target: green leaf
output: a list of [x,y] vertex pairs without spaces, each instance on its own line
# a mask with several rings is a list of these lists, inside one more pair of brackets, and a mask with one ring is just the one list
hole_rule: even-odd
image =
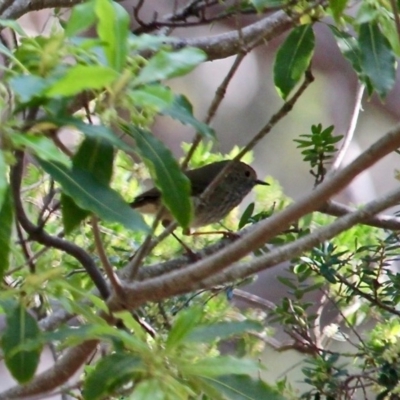
[[241,359],[230,356],[219,356],[219,357],[203,359],[186,365],[182,362],[179,368],[184,373],[188,375],[195,375],[203,377],[212,377],[224,375],[236,374],[241,375],[254,374],[259,372],[261,365],[256,361],[248,359]]
[[15,133],[9,136],[14,145],[20,148],[27,148],[35,155],[46,161],[56,161],[61,163],[66,166],[69,166],[71,163],[68,157],[58,149],[51,139],[41,135],[27,134],[21,134]]
[[361,52],[361,65],[363,73],[368,77],[374,89],[382,100],[393,87],[395,83],[395,58],[389,42],[381,32],[377,23],[373,22],[371,23],[365,23],[360,26],[359,37],[359,45]]
[[215,139],[215,131],[210,127],[206,124],[197,120],[193,115],[193,111],[192,106],[186,97],[182,95],[177,95],[174,100],[172,104],[161,111],[161,114],[169,116],[185,124],[191,125],[195,128],[197,132],[206,137],[213,139]]
[[170,349],[182,343],[198,324],[200,320],[203,313],[202,309],[199,307],[193,307],[186,310],[181,311],[178,315],[168,335],[166,342],[166,348]]
[[347,4],[347,0],[329,0],[329,4],[331,11],[332,9],[332,14],[336,22],[338,22],[342,16],[343,13],[346,8]]
[[91,173],[99,182],[105,185],[109,184],[112,176],[114,152],[112,147],[109,142],[101,138],[91,138],[87,137],[81,144],[78,150],[72,159],[73,163],[73,169],[77,167]]
[[246,320],[244,321],[226,321],[203,326],[198,326],[190,332],[188,334],[185,341],[192,342],[202,342],[204,343],[211,342],[217,339],[223,339],[235,335],[241,334],[250,331],[259,331],[263,330],[263,325],[257,321]]
[[360,58],[361,56],[360,51],[357,40],[352,36],[346,32],[341,31],[332,25],[328,25],[333,33],[339,48],[343,55],[351,64],[355,72],[360,75],[362,71],[361,66],[361,62]]
[[6,19],[0,19],[0,26],[5,28],[9,28],[22,37],[24,37],[28,35],[26,33],[21,26],[16,20]]
[[61,193],[61,202],[62,220],[65,234],[69,234],[84,220],[90,215],[89,211],[83,209],[76,205],[72,198],[64,193]]
[[65,75],[59,79],[50,87],[45,92],[46,96],[50,97],[55,96],[71,96],[88,89],[101,89],[110,84],[118,78],[118,73],[109,67],[99,66],[95,66],[75,65],[77,66],[70,67]]
[[148,379],[143,381],[136,385],[134,390],[132,394],[130,395],[129,400],[163,400],[167,399],[165,391],[161,385],[159,380],[155,379]]
[[253,202],[249,204],[243,213],[241,217],[239,222],[238,227],[239,230],[243,228],[249,221],[251,217],[253,214],[255,207],[255,203]]
[[206,60],[206,56],[203,51],[195,48],[186,48],[175,52],[169,52],[162,50],[152,57],[144,68],[140,71],[139,76],[135,79],[134,84],[139,85],[153,82],[161,80],[168,79],[186,74],[192,70],[202,62]]
[[103,399],[105,396],[110,395],[116,390],[132,380],[135,373],[141,372],[144,368],[140,359],[129,354],[119,353],[115,353],[108,356],[103,357],[97,364],[95,368],[88,376],[84,384],[84,389],[83,391],[85,400],[92,400]]
[[101,218],[107,221],[116,222],[120,223],[128,229],[146,231],[150,230],[140,214],[136,212],[121,198],[119,194],[106,185],[100,182],[90,173],[82,169],[75,167],[71,170],[61,164],[54,162],[49,162],[39,159],[38,160],[43,169],[55,179],[62,187],[64,192],[73,199],[80,208],[93,212]]
[[225,375],[211,380],[206,378],[205,381],[217,389],[225,395],[228,400],[258,400],[262,399],[275,400],[285,400],[287,399],[266,383],[259,379],[254,379],[246,375]]
[[2,337],[2,346],[7,367],[15,379],[20,383],[26,383],[32,378],[37,368],[39,362],[42,347],[39,344],[36,349],[29,351],[15,351],[16,347],[23,345],[27,340],[35,339],[41,335],[36,320],[19,304],[11,310],[7,310],[6,320],[7,324]]
[[128,94],[132,99],[136,105],[144,107],[153,107],[159,110],[166,108],[170,106],[174,100],[174,96],[172,90],[161,85],[147,85],[142,88],[135,90],[129,92]]
[[75,5],[72,9],[71,15],[66,25],[65,29],[65,33],[67,37],[71,37],[87,29],[95,23],[96,19],[95,9],[95,5],[94,1],[87,1],[87,2],[80,4]]
[[274,79],[275,85],[280,96],[285,100],[291,91],[299,81],[307,69],[309,65],[314,51],[315,41],[312,25],[308,24],[297,27],[293,29],[279,49],[276,56],[274,67]]
[[116,2],[108,0],[95,0],[95,11],[98,18],[97,31],[99,37],[104,45],[104,51],[109,65],[119,71],[123,69],[127,58],[128,48],[129,23],[130,19],[128,14],[124,8]]
[[7,270],[9,265],[9,258],[11,238],[13,223],[13,211],[11,194],[10,187],[6,186],[4,191],[2,194],[2,200],[0,208],[0,222],[1,220],[0,229],[0,282],[3,278],[4,274]]
[[[112,146],[106,141],[102,139],[86,138],[81,144],[79,149],[73,158],[73,169],[76,168],[84,170],[90,173],[93,177],[106,186],[109,184],[111,179],[113,166],[113,156],[114,154]],[[65,232],[68,234],[84,220],[89,215],[89,211],[83,209],[76,205],[73,199],[63,193],[61,199],[63,223]]]
[[193,212],[192,207],[192,203],[190,198],[191,188],[189,179],[183,173],[180,168],[178,163],[173,156],[170,150],[160,141],[149,132],[135,127],[131,126],[127,127],[128,131],[134,138],[137,146],[136,150],[150,171],[152,177],[156,186],[162,192],[162,200],[177,221],[182,227],[187,228],[191,220]]
[[53,83],[53,79],[47,78],[43,78],[38,76],[30,75],[18,75],[18,76],[10,78],[9,82],[11,88],[16,95],[20,99],[22,103],[27,103],[35,99],[40,98],[48,87]]
[[42,120],[43,121],[51,122],[60,127],[71,126],[82,132],[86,137],[97,139],[97,138],[106,140],[111,144],[120,149],[128,152],[132,152],[132,147],[127,144],[122,140],[110,129],[102,125],[87,124],[80,119],[68,116],[61,115],[54,117],[48,117]]

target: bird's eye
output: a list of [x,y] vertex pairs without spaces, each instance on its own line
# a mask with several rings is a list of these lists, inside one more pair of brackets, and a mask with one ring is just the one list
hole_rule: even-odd
[[250,177],[251,174],[250,171],[245,171],[245,175],[246,177]]

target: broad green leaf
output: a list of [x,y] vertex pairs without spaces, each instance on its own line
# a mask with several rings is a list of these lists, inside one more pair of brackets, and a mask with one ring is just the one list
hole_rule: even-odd
[[161,111],[162,114],[167,115],[185,124],[189,124],[195,128],[197,132],[206,137],[213,139],[215,139],[215,131],[210,127],[206,124],[197,120],[193,115],[193,111],[192,106],[186,97],[182,95],[176,95],[175,99],[171,105]]
[[55,82],[53,84],[45,93],[47,97],[56,96],[71,96],[88,89],[101,89],[110,84],[118,78],[118,73],[109,67],[99,66],[93,66],[77,65],[68,69],[66,74]]
[[166,108],[170,106],[174,100],[174,96],[172,90],[164,86],[160,85],[147,85],[139,89],[131,91],[128,94],[132,99],[137,106],[151,107],[155,108],[159,110]]
[[99,37],[103,43],[104,49],[109,65],[118,71],[122,70],[125,64],[128,51],[129,20],[129,15],[123,7],[114,1],[106,0],[95,0],[95,11],[98,18],[97,31]]
[[374,22],[370,23],[365,23],[360,26],[359,37],[359,45],[361,53],[361,67],[363,72],[369,79],[373,88],[381,98],[384,98],[393,87],[395,83],[395,58],[389,42],[381,32],[377,23]]
[[138,36],[130,35],[129,38],[130,46],[138,51],[146,50],[155,52],[169,44],[177,42],[177,38],[159,35],[142,34]]
[[208,383],[219,391],[224,394],[226,399],[233,400],[258,400],[262,399],[275,400],[286,400],[286,398],[280,394],[274,389],[262,380],[252,378],[247,375],[226,375],[211,379],[203,379]]
[[187,74],[189,72],[202,62],[206,60],[206,56],[204,52],[195,48],[186,48],[175,52],[170,52],[162,50],[152,57],[146,65],[140,72],[138,77],[135,79],[134,84],[139,85],[175,77]]
[[120,223],[128,229],[145,231],[147,232],[149,228],[145,223],[141,215],[133,210],[121,197],[119,194],[106,185],[98,181],[91,173],[76,167],[69,169],[61,164],[54,162],[49,162],[39,159],[38,161],[44,170],[54,178],[62,187],[64,192],[73,199],[76,204],[81,208],[92,212],[107,221],[116,222]]
[[135,388],[133,392],[130,396],[130,400],[165,400],[167,397],[164,389],[160,383],[160,381],[156,379],[147,379],[134,386]]
[[0,207],[1,209],[7,190],[8,192],[7,172],[7,165],[4,158],[4,154],[1,150],[0,153]]
[[96,19],[96,15],[94,11],[95,7],[94,1],[88,1],[81,4],[77,4],[72,8],[71,15],[69,18],[65,28],[65,33],[67,37],[72,37],[78,33],[83,31],[95,24]]
[[134,379],[134,374],[143,371],[143,366],[141,360],[133,355],[121,353],[115,353],[104,357],[99,361],[94,370],[90,372],[84,384],[84,389],[83,391],[85,400],[93,400],[102,399],[107,396],[112,394],[116,389],[120,389],[121,387]]
[[[110,183],[113,165],[113,156],[114,154],[112,146],[106,141],[100,138],[96,139],[92,138],[86,138],[82,143],[73,158],[73,168],[79,168],[88,172],[100,182],[106,186]],[[88,211],[83,209],[76,205],[72,198],[62,193],[61,201],[62,209],[62,214],[64,229],[67,234],[71,232],[76,227],[89,215]]]
[[14,351],[18,346],[22,345],[27,341],[36,338],[41,335],[36,320],[19,304],[11,310],[6,310],[6,320],[7,324],[2,337],[2,346],[7,367],[15,379],[20,383],[27,383],[33,376],[39,363],[42,346],[38,345],[38,347],[30,351]]
[[57,116],[55,117],[49,117],[44,119],[43,121],[51,122],[60,127],[64,127],[69,126],[73,127],[82,132],[86,137],[96,139],[103,139],[109,142],[116,147],[122,150],[130,152],[132,151],[132,147],[127,144],[122,140],[110,129],[102,125],[87,124],[81,120],[77,118],[68,116]]
[[182,372],[187,375],[195,375],[203,377],[214,377],[216,376],[236,374],[241,375],[249,375],[258,373],[261,367],[261,366],[257,361],[248,359],[241,359],[230,356],[219,356],[219,357],[203,359],[189,364],[181,363],[179,367]]
[[198,307],[191,308],[186,310],[181,311],[178,315],[168,335],[166,342],[166,348],[170,349],[182,343],[198,324],[200,320],[203,313],[202,309]]
[[309,66],[314,51],[315,41],[312,25],[303,25],[293,29],[279,49],[276,56],[274,67],[274,82],[280,96],[285,100],[291,91],[299,81]]
[[135,149],[149,169],[155,184],[162,194],[162,198],[165,205],[170,211],[179,224],[184,228],[188,227],[192,217],[192,203],[190,198],[191,188],[189,179],[183,173],[180,169],[179,165],[168,148],[159,140],[149,132],[132,126],[129,126],[128,131],[136,141],[136,149]]
[[335,20],[335,21],[339,21],[342,16],[343,13],[346,8],[348,0],[329,0],[329,4],[331,11],[332,9],[332,14]]
[[217,339],[223,339],[235,335],[241,334],[250,331],[260,331],[263,329],[263,325],[256,321],[246,320],[244,321],[227,321],[216,323],[209,325],[197,326],[192,330],[188,334],[184,341],[203,342],[211,342]]
[[0,282],[3,278],[4,274],[7,270],[9,265],[9,258],[11,238],[13,223],[13,211],[11,194],[9,186],[6,186],[2,194],[2,201],[0,207],[0,270]]
[[19,134],[15,133],[9,136],[14,145],[20,148],[24,147],[28,149],[35,155],[46,161],[56,161],[61,163],[67,166],[71,165],[70,159],[63,153],[59,150],[52,140],[42,135],[26,134]]

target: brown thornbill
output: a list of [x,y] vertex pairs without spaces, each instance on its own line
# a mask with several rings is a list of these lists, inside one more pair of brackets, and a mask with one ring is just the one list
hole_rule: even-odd
[[[186,171],[185,174],[189,179],[191,184],[191,195],[194,206],[195,214],[189,226],[195,228],[211,224],[219,221],[227,215],[232,209],[236,207],[251,190],[256,185],[270,185],[258,179],[255,171],[248,165],[240,161],[234,161],[232,166],[220,181],[216,187],[205,200],[199,201],[199,197],[224,167],[230,162],[230,159],[212,163],[196,169]],[[134,208],[143,213],[152,214],[156,214],[162,204],[161,201],[161,193],[158,189],[154,187],[136,197],[130,205]],[[175,219],[166,208],[161,217],[164,226],[166,226]]]

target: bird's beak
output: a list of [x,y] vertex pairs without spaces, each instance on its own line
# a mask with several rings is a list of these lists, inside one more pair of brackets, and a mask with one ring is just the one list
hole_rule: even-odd
[[257,179],[256,181],[255,179],[255,185],[271,185],[267,182],[265,182]]

